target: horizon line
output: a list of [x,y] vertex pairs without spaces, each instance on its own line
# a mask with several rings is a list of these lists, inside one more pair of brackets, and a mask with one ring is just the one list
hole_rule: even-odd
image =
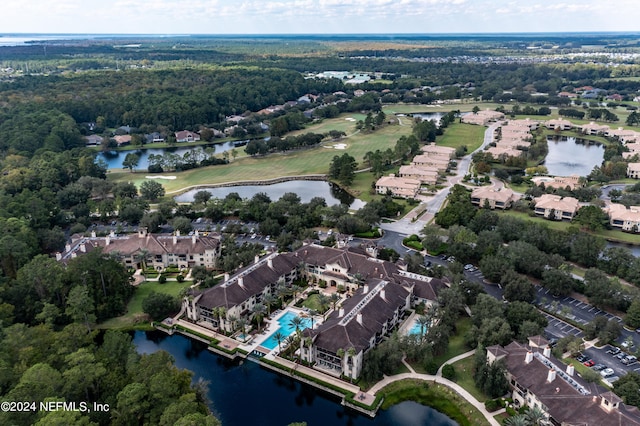
[[516,35],[573,34],[615,34],[636,35],[640,34],[640,30],[627,31],[621,30],[612,31],[604,30],[586,30],[584,31],[550,31],[498,32],[432,32],[428,33],[420,32],[377,32],[365,33],[361,32],[347,33],[298,33],[294,32],[290,33],[125,33],[103,32],[0,32],[0,37],[12,35],[19,36],[45,35],[58,36],[158,36],[166,37],[187,36],[214,36],[218,37],[223,36],[423,36],[452,35]]

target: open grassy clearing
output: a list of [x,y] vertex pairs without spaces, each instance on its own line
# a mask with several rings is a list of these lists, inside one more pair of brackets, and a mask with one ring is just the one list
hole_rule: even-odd
[[140,284],[136,289],[132,297],[127,306],[127,313],[119,317],[112,318],[100,324],[98,328],[107,329],[117,329],[130,328],[148,320],[143,312],[142,305],[143,300],[153,291],[160,293],[169,294],[176,297],[180,294],[181,290],[192,285],[193,281],[185,281],[181,283],[174,281],[168,281],[163,284],[161,284],[156,281],[148,281]]
[[478,400],[478,401],[483,402],[489,399],[484,393],[477,388],[473,377],[474,371],[474,356],[471,356],[458,361],[451,365],[454,367],[457,376],[456,383],[466,390]]
[[311,124],[303,129],[294,131],[287,134],[286,136],[296,136],[301,134],[310,133],[325,134],[332,130],[342,131],[349,135],[350,135],[356,132],[356,121],[363,120],[366,118],[366,114],[356,113],[347,113],[335,118],[325,119],[317,123]]
[[456,331],[455,335],[451,336],[449,340],[449,344],[446,353],[434,358],[435,363],[440,366],[449,359],[462,354],[469,350],[464,343],[464,337],[472,326],[470,317],[461,317],[456,323]]
[[452,111],[460,110],[462,112],[469,112],[473,110],[474,106],[478,106],[482,110],[490,109],[493,110],[501,105],[508,109],[508,104],[500,104],[489,102],[467,102],[463,103],[458,103],[438,105],[405,104],[387,104],[383,106],[383,111],[387,114],[400,114],[423,113],[445,113]]
[[437,145],[455,148],[466,145],[467,147],[467,152],[470,153],[477,149],[483,144],[486,127],[461,123],[455,123],[446,128],[443,135],[436,141]]

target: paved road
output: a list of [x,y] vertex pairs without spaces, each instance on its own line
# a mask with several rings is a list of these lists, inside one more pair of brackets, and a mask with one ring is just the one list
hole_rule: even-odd
[[[495,123],[486,129],[483,142],[481,146],[473,152],[458,160],[456,176],[447,177],[447,185],[436,193],[428,200],[422,203],[425,208],[424,212],[418,220],[412,221],[406,217],[395,222],[382,224],[381,228],[386,231],[393,231],[398,233],[415,234],[419,233],[426,223],[432,219],[435,215],[441,209],[452,186],[460,181],[469,172],[473,154],[482,150],[490,143],[494,140],[494,133],[500,123]],[[421,208],[420,206],[415,209]]]

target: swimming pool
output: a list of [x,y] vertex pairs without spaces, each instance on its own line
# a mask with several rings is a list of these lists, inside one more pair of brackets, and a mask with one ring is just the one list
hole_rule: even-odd
[[[421,335],[422,329],[421,331],[421,326],[416,319],[413,323],[407,334],[410,335]],[[426,325],[424,328],[424,332],[425,334],[428,328]]]
[[[288,310],[283,316],[278,319],[278,322],[281,326],[275,331],[266,339],[259,345],[271,350],[275,349],[278,345],[278,341],[273,336],[279,331],[285,338],[289,336],[295,332],[295,327],[290,324],[291,320],[298,315],[294,312]],[[303,323],[302,321],[301,329],[305,329],[311,326],[311,319],[302,317]],[[280,341],[282,343],[284,339]]]

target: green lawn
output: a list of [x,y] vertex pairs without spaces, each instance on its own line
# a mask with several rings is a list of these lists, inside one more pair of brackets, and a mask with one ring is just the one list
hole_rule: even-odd
[[387,409],[392,406],[401,402],[409,400],[417,402],[431,407],[455,420],[460,426],[478,426],[488,424],[486,418],[474,407],[454,391],[446,386],[418,380],[404,380],[392,383],[382,389],[380,392],[384,397],[384,402],[381,409]]
[[149,281],[143,283],[136,287],[134,294],[129,302],[127,306],[127,313],[119,317],[113,318],[106,321],[99,325],[100,328],[107,329],[113,329],[130,328],[139,324],[147,322],[146,316],[142,310],[142,302],[152,291],[178,296],[181,290],[190,286],[194,282],[188,281],[179,284],[177,281],[169,281],[163,284],[153,281]]
[[[448,360],[454,357],[469,351],[469,349],[464,344],[464,337],[471,326],[471,321],[469,317],[461,317],[456,324],[456,334],[450,337],[447,351],[443,354],[434,358],[434,361],[439,367]],[[428,373],[421,364],[412,364],[412,366],[417,373]]]
[[470,356],[452,364],[457,374],[457,378],[456,383],[465,389],[479,401],[483,402],[489,399],[485,394],[476,387],[473,376],[474,372],[474,356]]
[[[554,230],[566,231],[568,227],[576,225],[566,221],[552,221],[539,217],[530,217],[527,213],[512,211],[514,210],[499,211],[495,210],[500,214],[510,215],[521,219],[540,223]],[[640,235],[627,233],[617,230],[602,230],[594,232],[586,231],[594,235],[599,236],[611,241],[615,241],[625,243],[627,244],[640,245]]]
[[[346,152],[355,158],[361,168],[363,165],[363,158],[367,151],[384,150],[394,147],[397,140],[402,136],[410,134],[411,126],[389,125],[370,133],[358,132],[337,142],[346,144],[346,150],[333,149],[334,142],[325,142],[322,146],[296,151],[292,151],[282,154],[272,154],[262,157],[240,156],[229,164],[201,168],[180,172],[168,172],[163,174],[177,177],[173,180],[160,180],[168,195],[175,194],[195,185],[202,185],[238,181],[264,180],[286,176],[296,176],[314,174],[326,174],[334,156],[341,155]],[[355,123],[345,121],[344,118],[355,114],[348,114],[335,119],[329,119],[306,128],[304,132],[324,133],[330,129],[338,129],[348,127],[354,128]],[[109,172],[109,179],[116,181],[130,181],[138,185],[145,180],[146,172],[133,173],[123,172]],[[245,150],[239,149],[243,154]]]
[[447,351],[442,355],[435,358],[434,361],[440,366],[446,361],[456,356],[458,356],[470,350],[464,344],[464,337],[465,335],[471,327],[471,319],[467,317],[461,317],[456,323],[456,334],[449,339],[449,343]]
[[455,148],[465,145],[467,146],[467,152],[470,153],[476,150],[482,145],[486,128],[482,126],[460,123],[455,123],[446,128],[443,135],[436,141],[437,145]]
[[317,312],[322,312],[321,306],[319,302],[319,295],[317,294],[312,294],[306,298],[302,304],[303,306],[308,308]]

